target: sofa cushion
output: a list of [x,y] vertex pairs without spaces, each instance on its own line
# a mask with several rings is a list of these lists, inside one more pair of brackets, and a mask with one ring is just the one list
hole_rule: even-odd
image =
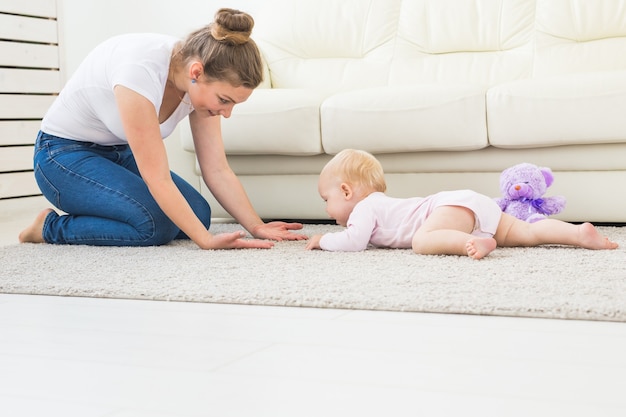
[[535,6],[534,1],[520,0],[495,1],[491,0],[460,1],[456,0],[415,0],[403,2],[398,28],[394,57],[390,68],[389,85],[437,82],[494,84],[532,76],[534,20]]
[[273,88],[322,88],[338,91],[367,86],[385,85],[387,81],[390,62],[394,54],[394,39],[403,0],[318,0],[304,1],[282,0],[263,0],[263,5],[255,16],[254,36],[270,69]]
[[480,149],[488,145],[485,115],[485,87],[465,84],[426,84],[421,85],[363,89],[334,95],[323,102],[321,110],[323,147],[327,153],[336,153],[345,148],[358,148],[374,153],[388,153],[442,150],[455,151]]
[[284,155],[315,155],[323,152],[321,143],[319,110],[321,103],[326,96],[323,92],[302,89],[260,89],[255,90],[248,100],[235,106],[230,119],[222,118],[222,131],[226,153],[232,155],[258,154],[263,155],[269,154]]
[[624,103],[626,103],[626,71],[610,71],[604,72],[574,74],[538,79],[521,80],[492,87],[487,93],[488,128],[490,144],[497,147],[516,148],[625,142],[626,136],[626,123],[624,123]]
[[534,66],[534,77],[552,76],[568,73],[626,69],[626,2],[613,0],[537,0],[536,37],[536,50]]

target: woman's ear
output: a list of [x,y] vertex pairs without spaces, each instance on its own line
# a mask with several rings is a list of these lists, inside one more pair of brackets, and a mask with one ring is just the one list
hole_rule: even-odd
[[198,61],[193,61],[189,67],[189,75],[192,80],[198,80],[199,78],[203,73],[203,67],[202,63]]

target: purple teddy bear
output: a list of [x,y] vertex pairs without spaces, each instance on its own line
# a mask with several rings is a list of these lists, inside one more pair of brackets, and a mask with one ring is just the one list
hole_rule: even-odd
[[503,196],[494,199],[500,207],[502,211],[527,222],[532,223],[547,218],[547,216],[559,213],[565,208],[566,200],[564,196],[542,197],[547,189],[553,182],[554,178],[550,168],[537,166],[529,163],[521,163],[504,170],[500,177],[500,190]]

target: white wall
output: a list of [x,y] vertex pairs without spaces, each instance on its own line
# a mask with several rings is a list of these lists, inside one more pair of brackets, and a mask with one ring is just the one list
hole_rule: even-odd
[[83,58],[95,45],[113,35],[132,32],[158,32],[183,37],[189,32],[211,22],[216,11],[222,7],[229,7],[245,11],[253,15],[263,2],[259,0],[182,0],[164,1],[144,0],[57,0],[60,12],[60,36],[62,44],[62,60],[65,65],[66,76],[71,75]]

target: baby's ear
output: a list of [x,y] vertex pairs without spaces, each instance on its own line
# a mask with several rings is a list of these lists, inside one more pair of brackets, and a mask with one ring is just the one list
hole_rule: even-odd
[[345,183],[341,183],[340,188],[341,186],[341,191],[346,199],[350,199],[352,197],[353,193],[352,187],[349,184]]

